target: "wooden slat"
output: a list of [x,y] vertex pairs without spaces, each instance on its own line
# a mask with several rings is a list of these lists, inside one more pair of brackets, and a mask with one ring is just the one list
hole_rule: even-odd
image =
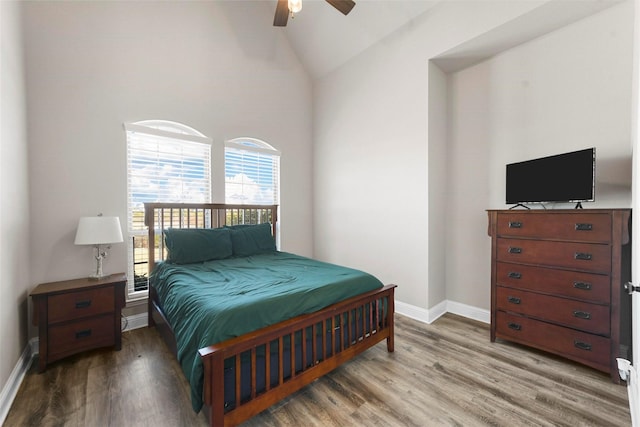
[[279,349],[278,353],[279,367],[279,378],[278,385],[279,385],[283,384],[284,380],[284,365],[283,367],[284,353],[283,338],[281,335],[279,338],[278,336]]
[[[235,354],[235,407],[238,408],[241,402],[241,353]],[[219,399],[219,396],[214,395],[214,399]],[[223,395],[224,397],[224,392]]]
[[257,383],[256,376],[257,378],[256,372],[257,368],[256,363],[256,347],[251,348],[251,399],[254,399],[256,396],[256,381]]
[[266,346],[265,347],[265,389],[266,391],[270,390],[271,386],[271,350],[270,352],[271,346],[271,342]]
[[301,368],[304,372],[307,366],[307,350],[306,333],[307,329],[306,327],[301,330],[302,347]]
[[293,332],[289,334],[290,338],[290,378],[294,378],[296,376],[295,357],[295,332]]
[[327,355],[326,341],[327,323],[325,320],[322,324],[322,332],[321,330],[322,338],[322,360],[326,359]]
[[353,339],[352,330],[352,326],[353,320],[351,315],[352,311],[350,308],[347,313],[347,332],[348,330],[347,339],[347,347],[351,346]]

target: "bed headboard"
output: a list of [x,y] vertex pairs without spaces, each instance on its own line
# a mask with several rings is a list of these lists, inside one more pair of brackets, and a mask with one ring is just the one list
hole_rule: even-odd
[[[276,229],[278,205],[240,205],[201,203],[144,203],[145,211],[145,224],[148,228],[149,255],[149,272],[153,271],[156,262],[164,260],[166,256],[166,251],[163,238],[163,230],[170,228],[217,228],[227,225],[271,223],[273,236],[276,236]],[[158,248],[154,249],[156,245],[152,244],[158,240]]]

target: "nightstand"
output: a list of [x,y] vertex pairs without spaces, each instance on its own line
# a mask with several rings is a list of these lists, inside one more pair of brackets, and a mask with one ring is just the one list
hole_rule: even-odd
[[86,278],[39,284],[30,294],[34,302],[33,323],[39,330],[39,372],[43,372],[50,363],[77,353],[97,348],[113,346],[115,350],[121,350],[121,311],[125,303],[124,289],[127,281],[125,273],[117,273],[98,280]]

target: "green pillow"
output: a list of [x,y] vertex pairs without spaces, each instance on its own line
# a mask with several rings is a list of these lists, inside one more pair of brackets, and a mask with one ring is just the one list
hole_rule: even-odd
[[196,263],[211,260],[228,258],[233,254],[231,236],[230,230],[225,228],[207,229],[172,229],[164,229],[164,237],[166,246],[168,250],[168,257],[166,261],[177,264],[181,264]]
[[255,225],[238,225],[229,227],[233,249],[233,255],[238,256],[248,256],[264,252],[275,251],[276,247],[275,241],[272,232],[272,227],[270,223],[264,223]]

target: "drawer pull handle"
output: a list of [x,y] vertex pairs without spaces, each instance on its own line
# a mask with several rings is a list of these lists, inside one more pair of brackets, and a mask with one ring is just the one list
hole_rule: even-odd
[[509,247],[508,250],[509,253],[514,254],[521,254],[522,252],[522,248],[518,247]]
[[513,330],[520,331],[522,327],[520,326],[522,325],[513,322],[509,322],[508,325],[509,328]]
[[579,260],[583,260],[588,261],[592,260],[592,254],[589,253],[577,252],[574,255],[574,259]]
[[509,272],[508,275],[509,278],[517,279],[521,279],[522,275],[521,273],[517,272]]
[[83,301],[79,301],[75,303],[75,307],[79,309],[80,308],[86,308],[91,306],[91,300],[85,300]]
[[78,339],[85,338],[91,336],[92,330],[90,329],[87,329],[83,330],[76,332],[75,336],[77,340]]
[[573,311],[573,316],[577,318],[585,319],[587,320],[591,319],[591,314],[588,312],[576,310]]
[[590,223],[576,223],[575,226],[575,230],[578,231],[592,231],[593,229],[593,225]]
[[510,221],[509,224],[509,228],[514,228],[518,229],[522,228],[523,225],[522,222],[518,221]]
[[580,282],[574,281],[573,286],[574,288],[584,290],[591,290],[592,288],[592,284],[590,283],[584,282]]
[[510,296],[509,295],[507,299],[509,303],[518,304],[522,303],[521,302],[521,299],[517,297]]
[[582,342],[577,340],[574,341],[574,346],[579,349],[587,351],[591,351],[592,349],[592,345],[587,343]]

